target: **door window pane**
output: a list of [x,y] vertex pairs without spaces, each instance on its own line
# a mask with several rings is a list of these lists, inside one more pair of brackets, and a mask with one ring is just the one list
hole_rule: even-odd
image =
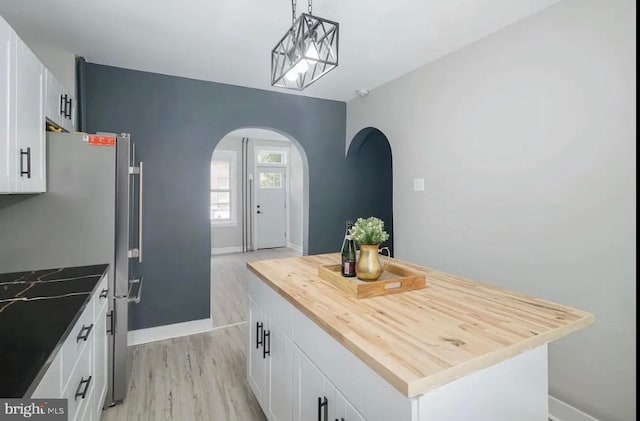
[[260,164],[286,164],[286,152],[282,151],[267,151],[263,152],[257,152],[257,162]]
[[259,178],[259,184],[260,188],[265,189],[278,189],[282,188],[282,173],[276,172],[261,172]]

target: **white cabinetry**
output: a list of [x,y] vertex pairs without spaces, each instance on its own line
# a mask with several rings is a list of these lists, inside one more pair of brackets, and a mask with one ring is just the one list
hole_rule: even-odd
[[84,421],[99,420],[107,390],[107,329],[106,316],[108,309],[108,282],[106,274],[96,289],[93,295],[59,350],[50,366],[33,393],[31,398],[63,398],[68,399],[68,420],[73,421]]
[[335,421],[364,421],[363,417],[359,414],[330,380],[295,343],[294,326],[294,313],[290,304],[259,280],[252,278],[249,282],[249,348],[247,352],[247,374],[249,383],[269,421]]
[[247,370],[248,380],[253,390],[256,397],[262,406],[265,407],[266,391],[266,359],[263,353],[265,352],[263,344],[264,343],[265,321],[264,313],[250,299],[249,316],[250,334],[249,349],[247,353]]
[[44,107],[44,82],[43,77],[44,67],[33,53],[15,33],[1,17],[0,19],[0,37],[2,41],[0,81],[5,87],[0,94],[0,110],[2,114],[0,152],[3,162],[0,168],[0,193],[40,193],[46,190]]
[[267,317],[265,313],[251,300],[249,300],[249,312],[250,336],[247,363],[247,374],[250,385],[260,404],[268,414],[268,418],[272,421],[292,421],[292,404],[291,400],[292,386],[292,342],[282,331],[274,321]]
[[11,119],[9,113],[12,108],[10,105],[11,100],[15,95],[15,85],[11,83],[14,71],[11,67],[12,62],[11,58],[12,52],[15,46],[15,34],[9,25],[0,16],[0,84],[2,87],[0,93],[0,192],[7,192],[15,190],[15,167],[16,163],[15,156],[15,143],[12,137]]
[[45,89],[44,116],[48,121],[69,132],[75,131],[75,112],[76,106],[74,98],[70,91],[63,86],[48,69],[45,69]]

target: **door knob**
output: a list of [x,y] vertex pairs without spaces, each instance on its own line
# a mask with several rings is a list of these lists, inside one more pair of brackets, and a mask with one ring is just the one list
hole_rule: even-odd
[[256,212],[259,214],[263,213],[259,210]]

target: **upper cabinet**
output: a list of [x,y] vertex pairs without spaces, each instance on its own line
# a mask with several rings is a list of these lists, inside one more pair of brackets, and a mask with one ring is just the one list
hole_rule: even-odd
[[0,89],[0,194],[27,193],[41,193],[46,191],[46,168],[45,121],[47,120],[68,131],[75,131],[75,101],[71,94],[56,80],[24,42],[20,39],[6,21],[0,15],[0,85],[4,88]]
[[10,101],[14,94],[10,91],[14,90],[14,86],[11,82],[13,73],[10,59],[16,36],[10,26],[0,16],[0,84],[3,88],[0,93],[0,192],[7,192],[14,191],[16,187],[15,166],[16,162],[14,158],[15,144],[11,137],[12,133],[9,112],[11,108]]
[[64,86],[57,80],[49,70],[45,68],[45,94],[44,111],[46,119],[50,122],[70,132],[75,131],[75,100],[72,94],[66,90]]
[[18,160],[18,171],[14,172],[17,177],[17,193],[40,193],[46,191],[45,150],[45,135],[43,111],[44,82],[43,77],[43,66],[39,60],[20,38],[16,37],[16,73],[15,81],[16,85],[15,108],[15,136],[16,148],[15,155]]

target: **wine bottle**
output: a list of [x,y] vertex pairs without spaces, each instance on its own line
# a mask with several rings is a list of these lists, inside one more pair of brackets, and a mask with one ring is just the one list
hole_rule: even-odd
[[355,243],[351,236],[350,231],[353,225],[352,221],[347,221],[346,226],[345,236],[343,242],[341,252],[341,272],[342,276],[347,277],[356,277],[356,252]]

